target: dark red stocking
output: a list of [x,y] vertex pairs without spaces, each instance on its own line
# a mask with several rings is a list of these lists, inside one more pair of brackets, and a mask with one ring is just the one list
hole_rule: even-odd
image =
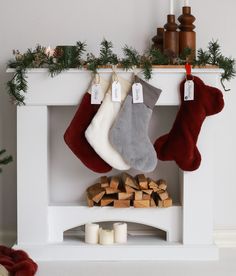
[[197,77],[194,77],[194,101],[184,101],[184,88],[185,80],[181,83],[180,88],[181,104],[175,121],[170,133],[163,136],[157,139],[154,145],[159,159],[165,161],[174,160],[183,171],[194,171],[200,166],[201,160],[201,156],[196,145],[201,128],[206,116],[214,115],[222,110],[224,106],[223,94],[219,89],[205,85],[202,80]]

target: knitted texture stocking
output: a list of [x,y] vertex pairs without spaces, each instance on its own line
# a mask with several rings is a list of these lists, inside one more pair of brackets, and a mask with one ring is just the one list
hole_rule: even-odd
[[155,150],[148,136],[148,130],[149,122],[151,118],[153,109],[160,95],[161,90],[136,77],[136,82],[141,83],[143,88],[144,103],[134,103],[133,105],[132,93],[129,93],[115,122],[110,132],[109,137],[111,143],[114,147],[121,155],[126,162],[133,168],[143,172],[149,172],[153,171],[156,167],[157,163],[157,158]]
[[121,102],[112,102],[112,94],[111,85],[104,98],[104,100],[97,113],[90,124],[85,133],[85,135],[89,143],[103,160],[104,160],[112,167],[119,170],[127,170],[131,167],[126,163],[121,156],[114,148],[110,143],[108,136],[110,130],[121,108],[122,103],[126,97],[131,88],[131,84],[126,80],[118,76],[118,80],[121,86]]

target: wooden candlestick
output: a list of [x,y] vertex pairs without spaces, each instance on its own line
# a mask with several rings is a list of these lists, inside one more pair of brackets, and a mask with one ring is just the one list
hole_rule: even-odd
[[193,30],[195,29],[195,25],[194,27],[193,23],[195,21],[195,17],[191,14],[191,7],[189,7],[185,6],[184,8],[183,6],[183,13],[178,19],[181,24],[179,26],[180,31],[179,36],[179,45],[180,53],[182,53],[185,48],[191,48],[192,50],[192,54],[189,58],[188,62],[192,62],[195,57],[196,53],[196,34]]
[[163,48],[164,32],[164,28],[157,28],[157,35],[152,38],[153,43],[152,47],[156,49],[158,49],[162,52],[163,52]]
[[175,22],[175,15],[169,14],[171,15],[167,15],[167,23],[164,27],[166,31],[164,33],[164,52],[174,58],[178,56],[179,52],[179,34],[177,31],[178,26],[177,25]]

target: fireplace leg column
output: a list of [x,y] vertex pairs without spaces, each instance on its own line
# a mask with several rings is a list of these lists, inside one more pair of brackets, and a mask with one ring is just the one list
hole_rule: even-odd
[[17,200],[18,226],[17,241],[18,245],[25,244],[45,244],[48,240],[48,110],[46,106],[23,106],[17,108],[17,184]]

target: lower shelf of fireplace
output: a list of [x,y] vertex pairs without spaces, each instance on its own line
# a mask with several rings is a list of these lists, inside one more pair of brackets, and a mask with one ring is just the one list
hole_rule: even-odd
[[[37,261],[48,261],[52,260],[57,261],[132,261],[177,260],[218,260],[218,248],[212,244],[193,245],[191,244],[183,244],[183,207],[178,205],[167,208],[123,208],[119,209],[111,207],[96,207],[90,208],[86,206],[76,206],[61,204],[57,205],[48,206],[48,240],[39,244],[29,240],[26,237],[24,242],[19,242],[15,248],[24,250],[29,253],[31,257]],[[136,235],[129,232],[127,244],[115,244],[107,246],[85,244],[83,235],[71,235],[67,236],[65,232],[73,232],[73,229],[84,225],[89,222],[114,222],[121,221],[131,223],[136,223],[150,226],[165,232],[164,238],[158,235]]]

